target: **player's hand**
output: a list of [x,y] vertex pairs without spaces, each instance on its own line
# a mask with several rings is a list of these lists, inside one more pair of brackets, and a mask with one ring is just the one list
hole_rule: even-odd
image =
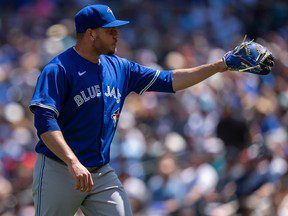
[[234,50],[228,52],[224,55],[223,60],[226,64],[228,70],[233,71],[247,72],[256,74],[261,75],[265,75],[269,73],[270,73],[271,69],[274,64],[274,58],[271,52],[265,47],[259,44],[252,41],[248,42],[245,42],[246,37],[245,37],[242,43],[237,46]]
[[93,181],[91,174],[87,169],[87,168],[82,165],[79,161],[75,161],[77,162],[72,162],[72,163],[68,165],[69,172],[71,173],[73,177],[76,181],[75,189],[79,190],[83,192],[89,192],[91,191],[94,184]]

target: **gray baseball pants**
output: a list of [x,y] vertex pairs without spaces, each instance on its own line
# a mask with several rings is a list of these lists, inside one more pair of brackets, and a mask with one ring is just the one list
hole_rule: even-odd
[[33,183],[32,189],[36,216],[73,216],[80,207],[84,215],[91,216],[105,215],[110,216],[128,216],[132,215],[130,204],[126,193],[120,181],[112,168],[107,164],[100,168],[98,172],[91,174],[94,182],[93,188],[91,192],[82,192],[75,189],[75,180],[69,172],[67,166],[49,158],[42,154],[38,154],[36,163],[34,168]]

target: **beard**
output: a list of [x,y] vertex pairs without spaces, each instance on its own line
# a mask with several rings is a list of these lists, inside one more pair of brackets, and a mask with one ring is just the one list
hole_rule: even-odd
[[[105,54],[103,55],[108,55],[110,56],[115,54],[117,50],[116,46],[112,46],[108,47],[109,46],[103,46],[103,45],[99,47],[99,40],[95,40],[93,44],[93,47],[95,51],[96,52],[100,55]],[[97,37],[96,39],[98,39]]]
[[110,55],[114,55],[117,51],[117,48],[113,49],[115,50],[109,50],[107,53],[107,55],[112,56]]

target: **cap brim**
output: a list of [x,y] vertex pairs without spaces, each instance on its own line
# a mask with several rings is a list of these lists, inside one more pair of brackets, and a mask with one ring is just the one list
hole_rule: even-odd
[[117,20],[114,21],[102,26],[103,28],[116,27],[125,25],[129,23],[129,21]]

